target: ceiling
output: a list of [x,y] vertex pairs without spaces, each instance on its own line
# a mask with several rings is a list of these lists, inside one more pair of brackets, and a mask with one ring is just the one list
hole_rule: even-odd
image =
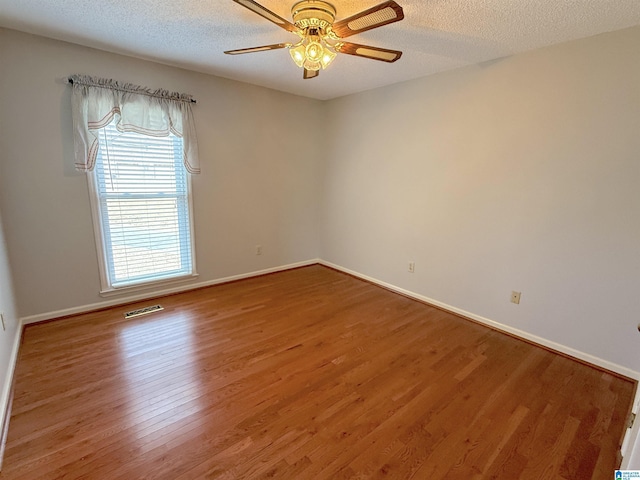
[[[287,50],[275,50],[236,56],[224,55],[224,50],[295,41],[297,37],[230,0],[106,0],[102,1],[72,0],[0,0],[0,26],[246,82],[312,98],[329,99],[502,57],[554,44],[616,30],[640,24],[640,0],[396,0],[404,8],[405,20],[348,38],[352,42],[404,51],[403,58],[392,64],[340,54],[332,65],[315,79],[302,80],[302,72],[292,61]],[[333,0],[339,20],[376,5],[383,0]],[[290,9],[295,0],[258,0],[261,4],[291,22]]]

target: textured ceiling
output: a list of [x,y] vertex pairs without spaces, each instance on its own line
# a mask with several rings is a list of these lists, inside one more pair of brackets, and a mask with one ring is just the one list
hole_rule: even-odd
[[[110,0],[89,2],[85,0],[0,0],[0,22],[1,26],[264,86],[312,98],[329,99],[472,64],[478,63],[545,46],[616,30],[640,24],[640,0],[396,0],[404,8],[405,20],[348,38],[352,42],[401,50],[405,53],[397,63],[389,64],[341,54],[317,79],[303,80],[301,71],[291,60],[287,50],[276,50],[236,56],[223,55],[225,50],[293,41],[298,38],[230,0]],[[382,0],[333,0],[339,20],[382,2]],[[291,21],[290,7],[295,0],[260,0],[260,4]]]

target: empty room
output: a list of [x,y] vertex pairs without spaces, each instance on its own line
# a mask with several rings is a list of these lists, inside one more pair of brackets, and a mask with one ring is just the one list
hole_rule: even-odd
[[640,95],[640,3],[635,0],[320,1],[246,0],[151,2],[112,0],[104,2],[0,1],[0,479],[461,479],[616,479],[640,475],[640,422],[635,420],[640,402]]

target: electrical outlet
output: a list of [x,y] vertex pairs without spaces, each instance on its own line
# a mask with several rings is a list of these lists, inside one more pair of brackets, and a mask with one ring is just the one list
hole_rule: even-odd
[[0,321],[2,325],[2,330],[5,331],[6,331],[6,327],[4,317],[4,313],[0,313]]
[[262,255],[262,246],[260,245],[256,245],[255,249],[256,255]]
[[409,262],[408,266],[408,270],[410,273],[414,273],[415,271],[415,262]]
[[521,293],[521,292],[512,291],[511,296],[511,303],[518,304],[520,303]]

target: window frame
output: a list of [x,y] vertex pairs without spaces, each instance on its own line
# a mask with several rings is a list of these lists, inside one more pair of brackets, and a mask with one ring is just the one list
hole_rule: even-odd
[[[115,286],[112,283],[109,272],[107,245],[107,238],[103,229],[103,213],[101,208],[98,181],[98,163],[101,159],[99,153],[95,166],[87,176],[92,220],[97,252],[100,283],[100,296],[108,296],[126,292],[133,292],[139,290],[147,290],[155,286],[184,282],[197,277],[194,225],[192,185],[191,175],[183,164],[182,166],[185,170],[185,178],[187,198],[187,220],[189,231],[189,243],[191,259],[191,273],[167,276]],[[113,122],[118,121],[114,118]]]

